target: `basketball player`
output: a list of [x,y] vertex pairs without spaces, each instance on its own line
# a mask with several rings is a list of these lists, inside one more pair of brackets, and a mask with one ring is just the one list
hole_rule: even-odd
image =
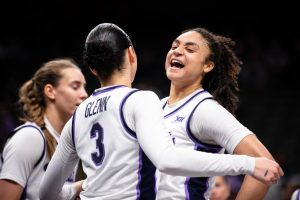
[[212,188],[210,196],[210,200],[225,200],[229,199],[231,192],[231,187],[227,176],[216,176],[215,179],[215,183],[213,187]]
[[[91,71],[99,80],[101,88],[97,89],[78,107],[73,116],[64,127],[58,147],[49,165],[41,185],[40,194],[40,199],[61,199],[60,194],[61,187],[71,170],[81,158],[83,169],[87,176],[82,185],[81,199],[155,199],[155,169],[152,163],[161,171],[175,175],[201,176],[223,174],[251,174],[266,183],[270,183],[282,175],[281,169],[277,163],[264,158],[254,158],[242,155],[225,155],[209,154],[181,148],[175,148],[164,125],[161,107],[158,96],[149,91],[140,91],[131,87],[137,68],[137,58],[129,36],[116,25],[108,23],[98,24],[88,35],[85,44],[84,61],[90,67]],[[266,169],[268,172],[264,177]]]
[[[0,170],[0,200],[6,200],[29,199],[34,200],[39,199],[39,187],[42,177],[53,154],[60,136],[61,131],[64,125],[72,115],[75,109],[87,96],[87,94],[84,87],[86,83],[84,76],[78,66],[71,59],[55,59],[44,64],[36,72],[32,78],[23,84],[19,91],[19,101],[22,107],[23,115],[20,119],[26,123],[15,129],[14,134],[7,142],[4,148],[1,158],[3,164]],[[65,186],[63,192],[64,199],[74,199],[81,186],[81,182],[70,184],[76,180],[74,175],[70,170],[68,181]]]
[[[240,69],[240,61],[236,56],[232,48],[234,43],[231,39],[222,36],[216,35],[202,28],[195,28],[184,31],[172,43],[171,48],[167,54],[165,64],[166,75],[171,82],[170,95],[162,100],[164,118],[176,147],[199,151],[221,154],[226,150],[232,154],[241,154],[255,156],[262,156],[273,159],[272,155],[250,130],[241,124],[233,115],[237,108],[238,99],[237,95],[238,89],[237,79]],[[157,197],[162,200],[208,199],[210,190],[213,183],[213,178],[208,175],[205,177],[193,177],[173,176],[162,173],[159,179]],[[267,189],[267,185],[247,177],[243,185],[237,198],[245,200],[250,199],[262,199],[266,193]]]

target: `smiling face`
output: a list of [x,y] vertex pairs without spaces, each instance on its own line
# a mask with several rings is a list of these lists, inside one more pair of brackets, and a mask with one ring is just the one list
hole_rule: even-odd
[[213,62],[207,62],[207,59],[210,53],[208,46],[205,39],[196,31],[190,31],[182,34],[173,41],[171,48],[168,53],[166,57],[165,68],[168,79],[172,81],[172,84],[180,86],[193,85],[197,85],[201,86],[201,81],[206,73],[213,69]]

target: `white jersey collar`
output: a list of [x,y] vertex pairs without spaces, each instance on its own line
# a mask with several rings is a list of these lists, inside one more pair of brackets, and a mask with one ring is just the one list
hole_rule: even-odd
[[[193,92],[177,102],[172,104],[169,104],[168,99],[167,102],[167,106],[170,108],[172,108],[178,105],[180,105],[185,102],[186,102],[187,98],[188,99],[198,92],[203,90],[205,89],[202,88],[198,89]],[[169,100],[169,97],[168,98]]]
[[44,120],[46,127],[52,136],[55,138],[56,142],[60,141],[59,140],[60,135],[53,127],[46,116],[45,114],[44,116]]

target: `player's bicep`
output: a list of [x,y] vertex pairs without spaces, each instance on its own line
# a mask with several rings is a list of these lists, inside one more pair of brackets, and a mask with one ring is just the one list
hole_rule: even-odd
[[261,156],[266,157],[272,159],[274,159],[270,153],[267,149],[261,142],[254,134],[252,134],[243,138],[238,144],[235,148],[233,152],[235,154],[240,154],[254,156],[256,157]]
[[23,191],[23,187],[17,183],[13,181],[5,179],[0,179],[0,199],[6,199],[15,200],[19,200]]

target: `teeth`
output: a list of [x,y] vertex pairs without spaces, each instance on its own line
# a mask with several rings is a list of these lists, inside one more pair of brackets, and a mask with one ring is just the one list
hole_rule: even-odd
[[182,63],[176,60],[172,60],[171,63],[172,64],[181,64],[182,66]]

